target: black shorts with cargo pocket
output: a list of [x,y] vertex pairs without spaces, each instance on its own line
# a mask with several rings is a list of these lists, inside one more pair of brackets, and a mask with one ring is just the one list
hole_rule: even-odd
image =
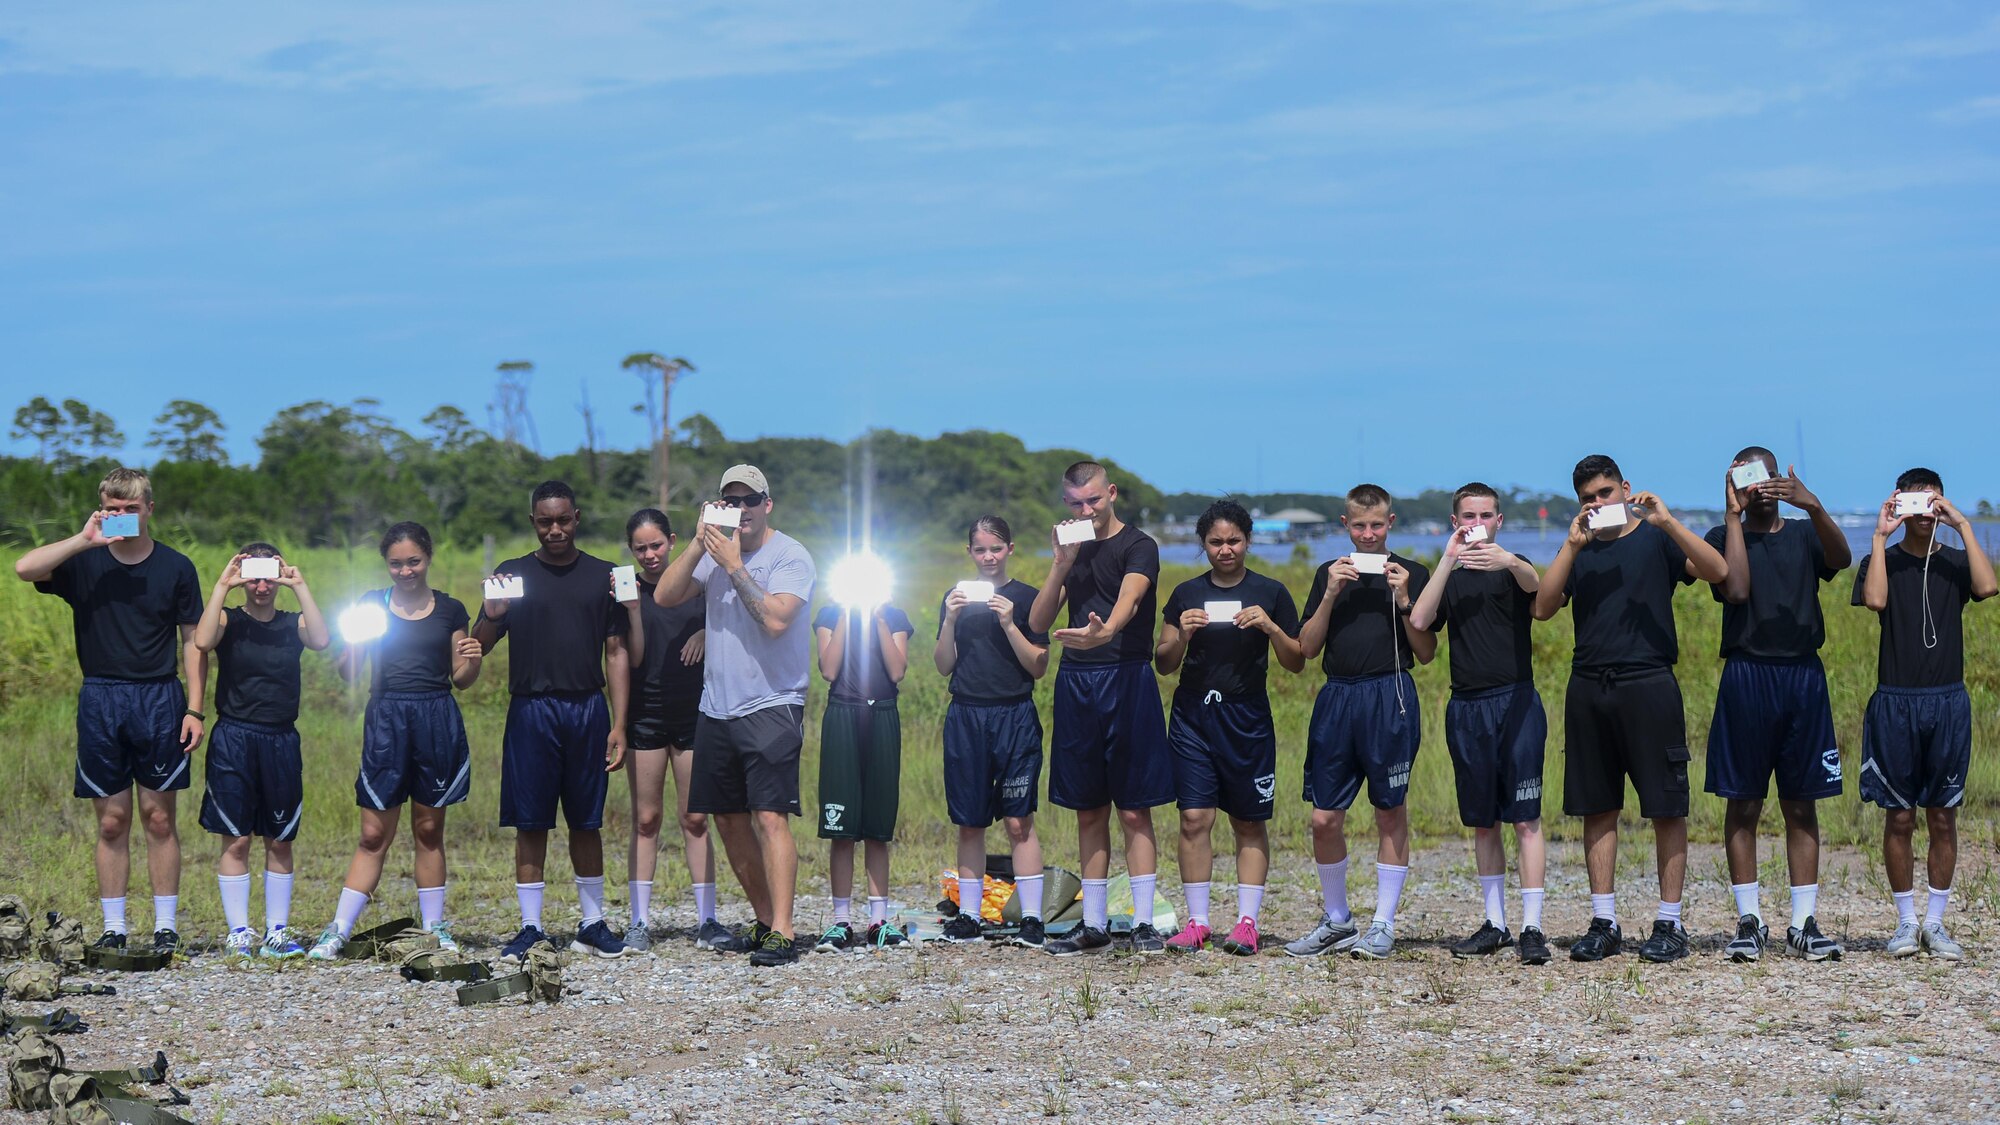
[[1623,810],[1627,777],[1638,795],[1641,816],[1648,819],[1687,817],[1690,803],[1688,767],[1690,759],[1680,687],[1670,668],[1637,670],[1576,670],[1569,680],[1565,710],[1564,813],[1585,816]]

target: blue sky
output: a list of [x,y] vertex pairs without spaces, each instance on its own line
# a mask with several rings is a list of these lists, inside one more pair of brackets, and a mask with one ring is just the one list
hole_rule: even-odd
[[610,444],[639,444],[638,385],[616,362],[635,349],[686,355],[700,366],[675,399],[739,436],[992,428],[1116,457],[1167,488],[1343,490],[1364,475],[1399,490],[1487,480],[1560,488],[1575,457],[1602,449],[1672,502],[1714,504],[1728,455],[1754,441],[1803,461],[1807,481],[1838,506],[1872,504],[1909,463],[1933,463],[1962,498],[2000,495],[1993,395],[2000,377],[2000,15],[1987,3],[1896,5],[1728,0],[1490,0],[1083,4],[734,0],[704,3],[85,3],[14,0],[0,15],[0,372],[7,411],[34,393],[75,394],[115,414],[136,446],[166,399],[195,397],[222,412],[238,459],[255,459],[255,431],[284,404],[373,395],[407,427],[441,401],[483,418],[498,360],[536,362],[532,407],[545,451],[580,442],[579,386],[587,384]]

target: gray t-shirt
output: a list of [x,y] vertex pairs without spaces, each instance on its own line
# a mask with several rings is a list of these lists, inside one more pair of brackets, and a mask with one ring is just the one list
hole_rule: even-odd
[[[775,706],[805,704],[811,656],[811,619],[803,609],[779,637],[770,637],[744,608],[728,575],[706,555],[696,565],[692,578],[704,586],[707,632],[701,714],[716,718],[735,718]],[[748,574],[767,595],[790,594],[810,604],[816,579],[814,562],[802,543],[773,528],[760,548],[743,561]]]

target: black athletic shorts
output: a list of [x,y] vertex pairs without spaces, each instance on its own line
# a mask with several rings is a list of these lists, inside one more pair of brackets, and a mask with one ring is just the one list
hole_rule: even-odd
[[784,703],[730,719],[703,715],[696,728],[688,811],[715,815],[774,810],[796,816],[801,812],[799,779],[804,707]]
[[1565,713],[1566,738],[1564,812],[1575,817],[1623,810],[1626,778],[1638,794],[1641,815],[1648,819],[1686,817],[1689,809],[1688,749],[1681,691],[1671,670],[1662,668],[1628,672],[1573,672],[1568,685]]
[[901,732],[899,712],[893,700],[871,703],[829,701],[822,718],[819,775],[820,812],[818,834],[821,839],[889,841],[894,838],[899,805]]
[[675,701],[662,708],[635,714],[627,724],[627,744],[633,750],[686,749],[693,747],[699,720],[699,695],[694,695],[683,701]]

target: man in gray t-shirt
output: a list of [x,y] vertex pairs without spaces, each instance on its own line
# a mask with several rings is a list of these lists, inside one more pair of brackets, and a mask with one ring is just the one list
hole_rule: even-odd
[[732,866],[756,914],[756,926],[731,948],[750,952],[753,965],[780,965],[796,960],[792,920],[798,856],[787,818],[800,813],[799,768],[811,641],[807,612],[816,576],[811,556],[798,541],[768,526],[773,504],[765,475],[755,466],[737,465],[722,474],[718,500],[704,506],[704,513],[739,511],[741,524],[733,531],[704,519],[688,549],[666,569],[654,591],[657,604],[670,607],[703,595],[707,613],[704,682],[688,800],[688,811],[712,814]]

